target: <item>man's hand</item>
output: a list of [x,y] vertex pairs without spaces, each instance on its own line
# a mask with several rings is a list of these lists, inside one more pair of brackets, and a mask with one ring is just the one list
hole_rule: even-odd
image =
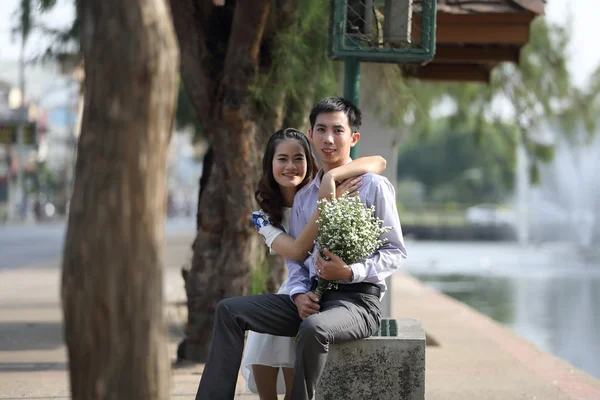
[[327,261],[321,257],[320,252],[317,253],[316,263],[317,275],[321,278],[328,280],[350,280],[352,277],[352,270],[342,259],[330,252],[325,248],[323,252],[331,261]]
[[299,317],[303,320],[309,316],[318,313],[320,309],[319,298],[312,292],[308,292],[303,294],[297,294],[293,296],[293,301],[296,305],[298,309]]

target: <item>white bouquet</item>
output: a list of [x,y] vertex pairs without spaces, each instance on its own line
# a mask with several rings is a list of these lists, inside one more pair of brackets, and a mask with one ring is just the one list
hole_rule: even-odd
[[[340,197],[329,199],[322,199],[318,201],[320,217],[317,221],[318,233],[315,243],[323,258],[329,260],[321,251],[325,248],[342,259],[346,264],[350,265],[368,257],[387,240],[381,240],[380,236],[393,228],[383,226],[383,221],[374,216],[375,206],[367,208],[360,200],[358,196],[352,197],[344,194]],[[334,283],[319,277],[315,294],[320,298]]]

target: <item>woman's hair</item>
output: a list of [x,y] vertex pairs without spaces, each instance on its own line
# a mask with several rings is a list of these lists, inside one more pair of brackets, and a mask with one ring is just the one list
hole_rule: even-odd
[[286,128],[276,132],[270,137],[263,157],[262,170],[262,174],[258,183],[255,197],[259,205],[269,216],[271,224],[275,226],[280,226],[283,216],[284,200],[279,186],[274,177],[272,164],[277,146],[286,139],[294,139],[298,141],[302,147],[306,157],[307,167],[305,177],[297,188],[299,190],[307,183],[314,179],[319,169],[311,148],[309,141],[306,135],[295,129],[291,128]]

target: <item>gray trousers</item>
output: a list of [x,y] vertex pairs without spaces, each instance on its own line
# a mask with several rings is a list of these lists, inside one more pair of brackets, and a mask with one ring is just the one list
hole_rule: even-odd
[[380,321],[380,301],[375,295],[357,293],[327,292],[320,301],[321,311],[301,321],[296,307],[288,295],[270,294],[228,298],[219,302],[216,309],[211,348],[195,400],[229,400],[233,399],[244,346],[244,335],[247,330],[274,335],[293,337],[299,332],[299,340],[297,345],[292,392],[292,400],[303,400],[312,399],[319,379],[325,366],[329,344],[350,341],[372,336],[378,328]]

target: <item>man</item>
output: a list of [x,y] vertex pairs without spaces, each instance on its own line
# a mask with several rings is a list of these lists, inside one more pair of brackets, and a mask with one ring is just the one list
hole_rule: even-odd
[[[307,258],[304,262],[288,261],[290,295],[267,295],[236,297],[223,300],[217,305],[211,349],[195,400],[233,399],[244,345],[244,334],[246,330],[282,336],[294,336],[299,332],[291,400],[312,399],[327,358],[328,345],[368,337],[375,333],[380,321],[380,299],[386,289],[384,280],[396,270],[406,255],[400,224],[395,204],[394,188],[387,179],[375,174],[365,174],[360,194],[361,201],[368,206],[375,205],[375,215],[394,229],[383,236],[388,241],[364,261],[347,266],[339,257],[326,252],[331,261],[326,261],[319,256]],[[331,97],[317,104],[311,112],[309,135],[324,168],[314,180],[298,192],[294,200],[289,234],[295,237],[302,229],[316,208],[319,189],[323,173],[348,162],[350,150],[360,139],[361,112],[351,103],[340,97]],[[338,287],[327,292],[320,301],[310,290],[315,287],[318,276],[339,282]]]

